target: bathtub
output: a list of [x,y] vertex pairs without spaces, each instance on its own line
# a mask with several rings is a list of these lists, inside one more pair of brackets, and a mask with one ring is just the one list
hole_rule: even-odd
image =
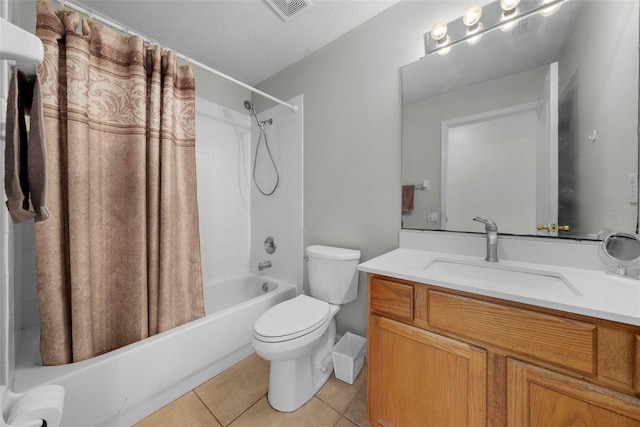
[[23,329],[16,365],[15,377],[12,388],[14,392],[24,392],[38,385],[59,384],[65,387],[66,395],[62,426],[128,426],[189,391],[252,353],[250,342],[254,323],[258,316],[272,306],[296,295],[295,285],[253,274],[247,274],[204,286],[206,317],[91,359],[62,366],[45,367],[41,365],[38,346],[39,328]]

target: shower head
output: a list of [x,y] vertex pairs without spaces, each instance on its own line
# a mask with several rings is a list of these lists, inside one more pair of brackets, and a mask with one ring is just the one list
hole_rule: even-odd
[[264,121],[260,121],[258,117],[257,110],[256,112],[255,107],[253,104],[250,100],[245,100],[244,103],[245,108],[251,112],[250,115],[252,114],[254,116],[257,123],[261,128],[264,128],[264,125],[267,124],[272,125],[273,121],[274,120],[270,119]]

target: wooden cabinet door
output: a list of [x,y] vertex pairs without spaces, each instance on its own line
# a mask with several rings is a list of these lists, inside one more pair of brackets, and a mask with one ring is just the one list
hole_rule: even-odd
[[507,369],[507,413],[509,426],[538,426],[542,427],[565,426],[614,426],[619,427],[640,426],[640,399],[620,393],[535,366],[508,358]]
[[486,426],[486,416],[487,354],[484,350],[385,318],[371,315],[369,329],[369,377],[369,418],[372,425],[389,427],[438,426]]

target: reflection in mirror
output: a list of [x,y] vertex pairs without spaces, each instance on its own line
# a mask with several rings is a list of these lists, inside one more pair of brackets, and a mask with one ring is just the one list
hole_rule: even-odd
[[442,193],[441,208],[442,228],[453,230],[471,230],[475,227],[468,213],[474,212],[492,219],[499,224],[501,233],[526,234],[536,223],[536,128],[537,124],[536,103],[531,103],[513,108],[496,110],[480,116],[476,115],[442,122],[442,170],[441,183]]
[[[635,233],[638,219],[637,188],[638,153],[638,1],[593,1],[565,0],[558,11],[550,16],[533,15],[521,19],[513,29],[506,31],[497,28],[486,33],[473,45],[463,41],[444,55],[433,53],[403,68],[403,155],[402,172],[403,196],[413,187],[412,207],[403,201],[403,228],[463,231],[482,231],[471,219],[478,215],[495,219],[503,233],[597,239],[604,227]],[[606,38],[597,30],[604,21],[608,24]],[[426,181],[430,183],[428,192],[421,184]]]

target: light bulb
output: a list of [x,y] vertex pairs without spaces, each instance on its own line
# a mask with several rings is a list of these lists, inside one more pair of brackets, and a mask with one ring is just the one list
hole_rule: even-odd
[[508,14],[509,14],[516,9],[520,2],[520,0],[501,0],[500,3],[502,10]]
[[[470,7],[469,7],[463,16],[463,22],[467,27],[466,32],[466,36],[470,36],[474,34],[479,33],[483,30],[484,26],[480,20],[482,13],[482,7],[475,5]],[[482,34],[478,34],[466,40],[469,45],[474,45],[478,43],[482,37]]]
[[500,26],[501,31],[506,32],[510,31],[516,27],[518,20],[514,19],[520,12],[518,8],[520,0],[501,0],[501,6],[503,10],[500,17],[500,21],[505,23]]
[[431,36],[435,41],[439,42],[446,37],[448,28],[447,24],[443,21],[439,21],[434,24],[431,31]]
[[467,27],[471,27],[477,24],[480,20],[482,13],[482,8],[477,5],[473,5],[468,8],[463,16],[463,22]]

